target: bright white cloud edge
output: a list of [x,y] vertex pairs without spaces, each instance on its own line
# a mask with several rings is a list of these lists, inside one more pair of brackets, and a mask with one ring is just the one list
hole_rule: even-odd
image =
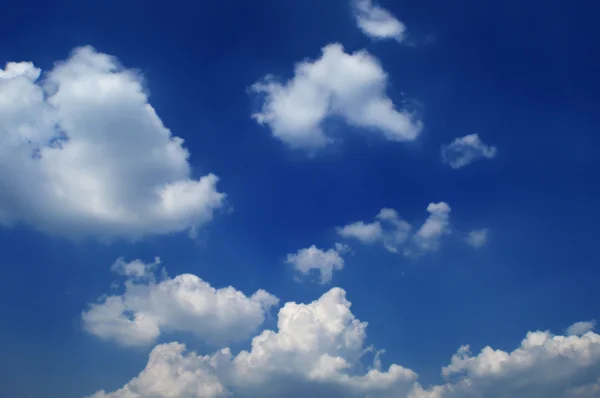
[[388,39],[394,39],[401,43],[404,39],[407,26],[388,11],[379,6],[374,4],[372,0],[352,0],[352,6],[357,25],[364,34],[375,40]]
[[462,168],[479,159],[491,159],[495,157],[497,153],[497,148],[483,143],[478,134],[472,134],[457,138],[449,144],[442,146],[441,152],[442,160],[445,163],[456,169]]
[[193,234],[213,217],[213,212],[223,206],[225,195],[216,191],[217,177],[211,173],[197,179],[191,177],[189,153],[183,146],[183,140],[175,136],[165,127],[148,100],[141,75],[136,71],[122,67],[116,58],[99,52],[88,46],[75,49],[67,60],[57,63],[40,78],[42,71],[29,62],[8,63],[4,70],[0,69],[0,188],[0,225],[9,226],[23,222],[44,232],[76,239],[88,236],[108,240],[117,238],[138,239],[147,235],[172,233],[188,230]]
[[278,304],[278,298],[261,289],[249,296],[231,287],[216,289],[195,275],[183,274],[170,279],[164,270],[159,280],[155,277],[156,266],[161,263],[159,257],[152,263],[145,263],[140,260],[128,262],[121,258],[112,265],[112,270],[121,275],[126,276],[123,293],[104,297],[97,303],[91,304],[89,309],[82,313],[83,326],[86,331],[104,340],[111,340],[125,346],[142,346],[154,343],[160,335],[171,332],[184,332],[192,334],[213,345],[219,345],[246,339],[260,327],[272,307]]
[[[417,373],[396,363],[382,370],[381,352],[366,344],[366,323],[356,319],[350,310],[351,305],[342,289],[334,288],[310,304],[286,303],[279,313],[277,330],[265,330],[252,340],[251,349],[234,355],[228,347],[206,356],[186,351],[184,344],[174,343],[158,345],[151,353],[146,368],[137,376],[120,389],[110,393],[99,391],[92,398],[189,398],[233,396],[238,397],[305,397],[436,398],[494,397],[529,398],[535,396],[550,398],[591,398],[600,396],[600,335],[591,331],[579,336],[554,335],[547,331],[529,332],[518,348],[510,353],[486,347],[477,355],[472,354],[469,346],[462,346],[440,373],[448,380],[445,384],[426,387],[419,384]],[[375,353],[372,365],[365,368],[361,359],[367,353]]]
[[386,93],[388,77],[377,59],[364,50],[349,54],[345,52],[341,44],[335,43],[324,46],[320,59],[302,61],[295,66],[294,77],[282,83],[269,75],[253,85],[250,90],[257,95],[261,103],[260,110],[251,116],[260,124],[268,126],[274,136],[292,148],[306,150],[312,153],[321,148],[333,143],[336,139],[330,135],[322,124],[331,117],[339,117],[348,124],[369,131],[377,132],[388,140],[397,141],[410,141],[416,139],[422,128],[422,123],[408,110],[398,110]]

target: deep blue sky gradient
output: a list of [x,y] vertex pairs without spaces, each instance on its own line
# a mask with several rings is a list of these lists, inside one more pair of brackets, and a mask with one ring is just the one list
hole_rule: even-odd
[[[110,265],[118,256],[149,261],[159,255],[171,275],[190,271],[217,287],[231,285],[249,294],[262,287],[285,301],[307,302],[316,299],[331,286],[295,283],[292,271],[282,263],[286,254],[314,244],[325,249],[338,240],[333,227],[371,218],[383,207],[393,207],[408,221],[422,222],[428,202],[446,201],[451,205],[454,231],[439,252],[414,260],[357,244],[343,271],[334,274],[332,285],[344,288],[358,318],[369,322],[369,342],[385,350],[384,363],[396,362],[418,371],[424,384],[440,381],[439,372],[461,344],[513,350],[528,330],[549,329],[558,333],[575,321],[600,318],[598,231],[600,223],[600,64],[597,16],[600,8],[596,1],[438,0],[380,1],[406,24],[414,46],[369,41],[355,26],[347,0],[226,0],[217,2],[69,1],[50,2],[3,0],[0,10],[0,61],[31,61],[46,70],[76,47],[88,44],[143,72],[154,108],[172,133],[184,139],[196,177],[211,171],[220,177],[219,189],[228,194],[233,213],[219,215],[201,234],[201,243],[189,239],[186,234],[150,238],[134,244],[122,241],[107,245],[92,240],[78,244],[40,234],[28,227],[0,228],[0,262],[2,269],[0,304],[0,396],[16,398],[77,398],[103,388],[112,391],[139,373],[146,363],[148,349],[124,349],[83,333],[79,316],[88,303],[110,290]],[[338,41],[349,51],[365,48],[378,58],[390,77],[389,96],[398,103],[409,98],[424,120],[424,134],[414,143],[392,143],[337,125],[344,142],[311,160],[286,148],[249,117],[258,105],[246,88],[268,73],[290,79],[295,61],[319,57],[321,46]],[[454,171],[440,162],[439,146],[470,133],[479,133],[485,142],[498,147],[498,157]],[[467,231],[483,226],[491,229],[490,244],[477,252],[460,240]],[[205,350],[201,343],[187,337],[190,347]]]

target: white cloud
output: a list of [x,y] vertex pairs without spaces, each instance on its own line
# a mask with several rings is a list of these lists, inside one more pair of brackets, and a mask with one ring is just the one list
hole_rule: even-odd
[[388,11],[376,5],[370,0],[353,0],[352,3],[354,15],[356,19],[358,27],[368,36],[373,39],[394,39],[401,43],[404,39],[406,28],[405,24],[399,20]]
[[45,232],[74,238],[90,236],[108,240],[115,238],[135,239],[150,234],[163,234],[196,229],[212,219],[214,210],[222,206],[225,195],[216,191],[218,178],[211,173],[195,180],[191,176],[188,151],[183,147],[183,140],[172,135],[150,105],[139,74],[120,66],[114,57],[97,52],[91,47],[76,48],[68,59],[57,64],[40,79],[41,71],[31,63],[7,63],[5,70],[0,70],[0,187],[0,224],[8,226],[21,221]]
[[441,387],[439,397],[448,398],[471,397],[501,397],[524,398],[533,397],[556,398],[580,397],[583,390],[591,394],[586,397],[600,397],[600,389],[594,390],[594,386],[598,386],[598,374],[600,374],[600,335],[589,332],[581,336],[563,336],[540,331],[529,332],[519,348],[510,353],[486,347],[476,356],[472,355],[468,346],[462,346],[453,357],[450,364],[441,371],[445,377],[458,379]]
[[438,250],[442,236],[450,233],[449,215],[451,210],[449,205],[444,202],[428,204],[427,210],[430,214],[423,224],[416,232],[412,233],[413,228],[409,223],[400,218],[396,210],[388,208],[381,209],[372,223],[366,223],[361,220],[336,229],[341,237],[356,239],[365,244],[382,243],[387,250],[394,253],[402,250],[405,255],[414,255],[428,251]]
[[323,48],[322,57],[314,61],[306,60],[296,65],[294,78],[282,84],[269,75],[251,87],[253,92],[261,95],[262,105],[261,110],[252,116],[258,123],[269,126],[273,135],[291,147],[313,151],[323,147],[333,142],[333,138],[324,131],[323,122],[329,117],[340,117],[348,124],[379,132],[388,140],[399,141],[414,140],[421,131],[422,123],[406,110],[397,110],[392,101],[385,93],[388,77],[376,58],[365,51],[360,51],[350,54],[346,53],[341,44],[329,44]]
[[458,138],[457,138],[448,145],[442,146],[441,153],[443,162],[455,169],[461,168],[480,158],[486,158],[490,159],[495,157],[497,152],[497,148],[493,146],[489,146],[484,144],[479,137],[478,134],[473,134]]
[[581,336],[589,332],[594,330],[596,325],[596,320],[590,321],[584,321],[578,322],[570,326],[567,330],[567,335],[572,336]]
[[394,364],[384,371],[376,367],[364,372],[360,360],[364,353],[371,351],[365,344],[367,323],[358,321],[349,309],[351,305],[342,289],[334,288],[310,304],[300,304],[289,302],[278,312],[278,331],[266,330],[253,338],[250,351],[242,351],[234,357],[226,347],[213,355],[203,357],[193,353],[185,353],[182,345],[174,343],[158,346],[152,353],[146,369],[138,376],[121,389],[112,393],[98,392],[93,398],[160,398],[173,397],[184,398],[231,395],[238,397],[333,397],[405,397],[417,376],[413,371]]
[[549,332],[529,332],[519,347],[510,353],[486,347],[477,355],[473,355],[468,346],[462,346],[451,359],[450,364],[442,369],[442,374],[447,380],[445,384],[424,387],[417,382],[418,375],[408,368],[395,364],[382,371],[378,351],[371,367],[366,370],[360,358],[375,349],[365,345],[367,323],[359,320],[353,315],[344,291],[334,287],[319,299],[309,304],[286,303],[278,315],[278,331],[266,330],[253,338],[250,350],[233,355],[229,348],[224,348],[211,355],[202,356],[192,352],[185,352],[185,346],[175,343],[159,345],[152,351],[147,365],[140,375],[115,392],[97,392],[93,398],[190,398],[230,396],[239,397],[295,397],[444,398],[493,397],[529,398],[533,397],[556,398],[600,398],[600,336],[590,331],[581,336],[567,336],[553,335]]
[[277,298],[263,290],[259,290],[249,297],[231,287],[216,289],[195,275],[183,274],[171,279],[166,276],[157,283],[151,270],[159,263],[159,259],[150,264],[145,264],[139,260],[127,263],[120,259],[112,266],[115,272],[132,277],[125,281],[124,294],[105,297],[101,302],[92,304],[89,309],[82,314],[83,324],[86,331],[105,340],[113,340],[123,345],[146,345],[155,341],[158,336],[165,332],[185,332],[192,333],[212,344],[221,344],[231,341],[237,341],[247,338],[262,324],[269,309],[278,303]]
[[443,202],[438,203],[430,203],[427,208],[427,211],[430,215],[421,227],[416,233],[413,238],[414,242],[422,249],[428,251],[433,251],[438,250],[440,244],[440,240],[443,235],[450,233],[449,223],[450,207],[447,203]]
[[343,269],[344,265],[344,260],[341,255],[350,249],[347,245],[336,243],[335,247],[325,251],[313,245],[307,248],[301,249],[296,253],[287,255],[286,263],[290,264],[304,276],[308,275],[315,270],[320,273],[320,283],[325,284],[330,283],[333,275],[333,271],[338,271]]
[[469,232],[466,240],[468,244],[475,248],[480,248],[484,246],[487,242],[489,233],[489,229],[484,228],[482,229],[474,230]]

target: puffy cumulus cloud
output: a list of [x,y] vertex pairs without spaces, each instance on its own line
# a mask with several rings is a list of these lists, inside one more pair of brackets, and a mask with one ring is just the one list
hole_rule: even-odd
[[18,222],[26,223],[42,231],[73,238],[92,236],[107,240],[118,238],[136,239],[149,234],[163,234],[188,230],[195,231],[213,217],[213,212],[222,206],[226,196],[216,190],[218,178],[211,173],[197,179],[191,177],[188,152],[183,146],[183,140],[173,135],[164,125],[149,102],[140,74],[120,66],[116,58],[96,51],[90,47],[76,48],[67,60],[58,63],[40,79],[41,71],[30,62],[8,63],[4,70],[0,69],[0,216],[0,224],[8,226]]
[[164,272],[162,280],[157,281],[152,270],[161,260],[157,258],[154,263],[146,264],[139,260],[127,263],[121,258],[112,267],[115,272],[130,277],[124,282],[124,293],[103,298],[100,302],[91,304],[89,309],[82,314],[83,325],[86,331],[105,340],[112,340],[126,346],[146,345],[155,341],[158,336],[165,332],[185,332],[192,333],[212,344],[221,344],[231,341],[238,341],[249,337],[263,322],[268,311],[279,302],[277,298],[263,290],[259,290],[249,297],[232,287],[216,289],[195,275],[185,274],[170,278]]
[[480,248],[484,246],[487,242],[489,233],[489,229],[483,228],[484,229],[473,230],[468,233],[466,241],[469,245],[475,248]]
[[449,205],[443,202],[429,204],[426,211],[431,214],[418,229],[413,232],[413,227],[399,216],[396,210],[388,208],[382,208],[371,223],[360,221],[336,228],[338,233],[342,237],[355,239],[365,244],[381,243],[388,251],[396,253],[401,251],[406,255],[415,255],[429,251],[435,251],[439,249],[442,236],[451,233],[449,215],[451,210]]
[[448,145],[442,146],[441,153],[443,162],[450,165],[452,168],[457,169],[464,167],[474,161],[482,158],[486,158],[490,159],[495,157],[497,152],[497,148],[493,146],[489,146],[483,143],[477,134],[466,135],[466,136],[457,138]]
[[301,249],[295,254],[287,254],[286,263],[291,265],[304,276],[306,276],[315,271],[320,274],[320,283],[325,284],[331,282],[333,271],[338,271],[343,269],[344,265],[344,260],[341,255],[351,250],[347,245],[336,243],[333,248],[326,250],[319,249],[314,245],[307,248]]
[[334,288],[310,304],[287,303],[280,310],[278,317],[278,331],[266,330],[253,339],[250,350],[241,352],[234,356],[229,349],[225,348],[210,356],[200,356],[194,353],[185,353],[182,345],[176,343],[161,345],[154,349],[144,371],[121,389],[111,393],[99,392],[91,397],[97,398],[138,398],[147,397],[164,398],[168,397],[193,398],[232,395],[238,397],[374,397],[401,397],[407,395],[417,377],[414,372],[401,366],[393,364],[386,370],[380,370],[378,361],[367,371],[359,360],[368,349],[365,345],[367,323],[357,320],[350,310],[351,305],[342,289]]
[[566,331],[568,336],[580,336],[594,330],[596,325],[596,320],[590,321],[584,321],[578,322],[570,326]]
[[357,24],[363,33],[373,39],[394,39],[400,42],[404,40],[406,30],[406,26],[388,11],[376,5],[370,0],[352,0],[352,7]]
[[425,387],[418,383],[418,375],[413,371],[396,363],[382,371],[379,351],[368,370],[360,358],[375,349],[365,345],[367,323],[357,319],[350,310],[351,305],[342,289],[334,288],[310,304],[287,303],[279,310],[277,331],[266,330],[252,339],[251,348],[233,355],[229,348],[223,348],[210,355],[202,356],[192,352],[186,352],[184,345],[177,343],[159,345],[151,353],[146,368],[122,388],[110,393],[99,391],[92,398],[190,398],[230,396],[239,397],[311,397],[412,398],[470,398],[482,397],[515,398],[600,398],[600,335],[590,331],[580,335],[563,336],[544,331],[529,332],[518,348],[510,353],[487,346],[476,355],[472,354],[469,346],[462,346],[442,370],[442,375],[446,380],[444,384]]
[[333,138],[324,130],[323,122],[330,117],[339,117],[351,125],[378,132],[389,140],[398,141],[414,140],[421,131],[422,123],[406,110],[398,110],[385,92],[388,78],[378,60],[365,51],[360,51],[350,54],[346,53],[341,44],[329,44],[323,48],[321,58],[313,61],[306,60],[296,65],[294,77],[285,83],[278,82],[271,75],[251,86],[251,91],[259,95],[262,103],[261,110],[252,116],[259,123],[270,127],[272,134],[290,147],[314,151],[333,142]]
[[518,348],[510,353],[486,347],[476,356],[472,355],[468,346],[462,346],[453,357],[450,364],[442,369],[442,374],[447,378],[456,380],[429,392],[439,394],[429,396],[445,398],[472,397],[500,397],[523,398],[537,397],[552,398],[600,397],[598,378],[600,371],[600,335],[589,331],[581,336],[570,336],[554,335],[547,331],[529,332]]
[[227,351],[210,356],[199,356],[194,353],[186,353],[184,345],[177,343],[170,343],[155,347],[150,354],[146,368],[136,377],[119,390],[108,394],[104,391],[95,392],[90,398],[192,398],[213,398],[227,396],[225,388],[213,372],[213,368],[217,363],[220,356],[228,357],[229,353]]

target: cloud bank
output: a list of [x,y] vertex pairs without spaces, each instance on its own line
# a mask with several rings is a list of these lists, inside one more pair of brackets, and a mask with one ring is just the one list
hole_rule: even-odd
[[[533,397],[556,398],[600,398],[600,335],[590,331],[580,336],[561,336],[545,331],[529,332],[518,348],[510,353],[486,347],[477,355],[472,354],[469,346],[462,346],[441,371],[446,383],[425,387],[418,383],[418,373],[395,363],[382,370],[381,352],[366,345],[367,323],[357,319],[350,310],[351,305],[342,289],[333,288],[317,300],[307,304],[288,303],[279,311],[277,330],[266,330],[252,339],[251,348],[234,355],[228,347],[206,356],[186,351],[186,347],[179,343],[162,344],[154,348],[143,372],[115,392],[98,391],[90,397],[97,398],[189,398],[234,396],[239,397],[302,397],[437,398],[492,397],[529,398]],[[365,365],[364,356],[376,352],[371,365]]]

